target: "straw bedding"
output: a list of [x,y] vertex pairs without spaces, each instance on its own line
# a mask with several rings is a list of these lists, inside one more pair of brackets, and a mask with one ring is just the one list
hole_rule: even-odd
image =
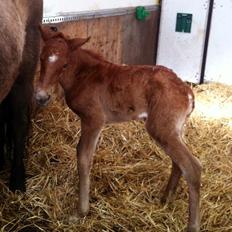
[[[185,181],[181,179],[174,201],[166,205],[161,205],[160,200],[169,176],[171,165],[170,159],[159,149],[146,133],[142,122],[133,122],[107,126],[102,132],[94,158],[94,162],[91,175],[91,202],[89,215],[83,219],[76,218],[75,222],[69,219],[75,214],[77,202],[77,186],[78,180],[75,148],[80,134],[80,126],[79,119],[67,108],[55,100],[46,108],[40,109],[32,124],[33,130],[29,146],[29,154],[26,160],[27,170],[27,194],[12,194],[7,190],[8,171],[1,172],[0,189],[0,223],[1,231],[119,231],[149,231],[164,232],[168,231],[175,232],[184,230],[187,220],[188,195]],[[192,151],[201,161],[203,166],[201,201],[202,231],[219,232],[232,231],[232,93],[232,87],[216,84],[206,84],[199,86],[195,86],[194,90],[196,97],[196,108],[186,126],[185,140]]]

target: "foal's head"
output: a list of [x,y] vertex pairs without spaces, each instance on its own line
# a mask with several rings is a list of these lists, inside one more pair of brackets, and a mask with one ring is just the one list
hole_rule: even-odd
[[41,34],[44,44],[40,58],[41,63],[40,76],[37,84],[35,96],[38,103],[42,105],[46,105],[50,99],[50,90],[55,84],[59,83],[60,79],[66,68],[68,68],[70,54],[79,47],[81,46],[89,40],[89,38],[85,39],[78,38],[72,39],[67,38],[63,33],[57,31],[56,27],[40,27]]

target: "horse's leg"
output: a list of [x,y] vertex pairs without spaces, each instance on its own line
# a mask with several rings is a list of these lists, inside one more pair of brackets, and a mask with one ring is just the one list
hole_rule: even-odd
[[5,156],[5,148],[4,150],[5,144],[5,128],[4,111],[4,103],[3,101],[0,105],[0,170],[2,170],[5,163],[4,154]]
[[172,160],[172,169],[171,173],[167,186],[163,195],[161,199],[161,203],[164,204],[170,200],[175,193],[178,185],[179,180],[181,176],[181,171],[179,167]]
[[26,190],[25,181],[25,173],[24,160],[23,160],[26,150],[25,148],[26,144],[30,116],[31,94],[32,93],[29,88],[30,83],[24,83],[16,81],[10,93],[10,103],[9,108],[10,106],[11,119],[8,123],[8,129],[10,129],[9,137],[9,141],[12,141],[13,149],[13,157],[11,170],[10,183],[10,188],[12,191],[19,190],[24,192]]
[[179,170],[181,170],[183,176],[187,182],[189,190],[189,213],[188,232],[198,232],[200,229],[200,212],[199,208],[200,194],[201,165],[197,159],[190,152],[186,146],[182,141],[180,134],[176,130],[176,126],[174,122],[172,125],[172,120],[168,120],[169,125],[166,120],[162,122],[162,116],[158,120],[154,117],[149,116],[151,117],[147,119],[146,127],[150,135],[159,143],[166,153],[166,154],[170,156],[172,160],[176,165],[179,169],[175,168],[171,177],[168,188],[168,194],[175,189],[179,179],[180,174]]
[[87,215],[89,208],[89,202],[90,180],[90,171],[92,163],[93,154],[95,150],[99,135],[103,124],[89,121],[87,122],[82,121],[81,124],[81,135],[80,140],[77,146],[78,169],[79,179],[79,199],[78,208],[81,215],[82,216],[83,216]]
[[[12,132],[10,133],[12,137],[13,149],[13,158],[11,175],[10,180],[10,190],[19,190],[24,191],[26,190],[25,181],[25,169],[23,160],[26,150],[25,148],[27,140],[28,135],[28,131],[30,123],[31,113],[31,109],[33,93],[33,80],[36,68],[39,55],[40,34],[39,29],[35,26],[38,22],[40,17],[40,11],[38,10],[36,5],[32,10],[35,17],[29,17],[27,28],[26,39],[24,47],[23,57],[19,71],[19,75],[11,91],[11,102],[12,118],[10,125],[12,128]],[[39,3],[38,7],[40,7]]]

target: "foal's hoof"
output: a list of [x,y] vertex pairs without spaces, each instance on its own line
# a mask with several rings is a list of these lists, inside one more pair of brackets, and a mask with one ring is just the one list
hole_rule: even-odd
[[163,205],[167,204],[168,200],[167,201],[167,196],[165,195],[163,195],[160,200],[160,203]]
[[87,215],[89,211],[89,202],[87,201],[85,202],[79,202],[78,207],[78,212],[81,218],[82,216],[82,218],[86,216],[87,216]]
[[160,203],[163,205],[173,202],[175,199],[175,191],[165,191],[162,197],[161,198]]
[[89,211],[89,209],[83,210],[84,209],[81,210],[80,208],[78,212],[80,217],[83,218],[87,216]]
[[80,220],[81,219],[85,217],[86,215],[87,217],[88,212],[83,212],[85,213],[79,211],[74,213],[70,216],[68,220],[69,220],[69,223],[75,224],[79,222]]
[[164,205],[168,204],[172,202],[173,202],[174,198],[173,194],[168,194],[170,195],[165,194],[161,197],[160,202],[163,206]]
[[185,231],[188,232],[200,232],[200,227],[198,226],[188,226],[187,230]]

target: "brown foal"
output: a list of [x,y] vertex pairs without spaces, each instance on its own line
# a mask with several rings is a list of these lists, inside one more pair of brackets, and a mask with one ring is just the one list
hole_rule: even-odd
[[192,90],[183,82],[178,78],[174,72],[162,66],[124,66],[118,65],[108,62],[97,54],[89,50],[84,49],[80,47],[90,39],[79,39],[81,38],[70,39],[62,33],[48,27],[42,27],[41,34],[44,41],[44,45],[41,57],[41,73],[36,90],[36,98],[38,103],[46,105],[50,97],[48,90],[58,82],[63,88],[67,105],[81,118],[81,135],[80,140],[77,146],[78,170],[79,176],[79,203],[78,205],[81,215],[87,215],[89,207],[90,169],[91,169],[93,153],[94,153],[100,132],[104,125],[108,123],[121,122],[132,120],[145,120],[145,125],[149,134],[163,149],[172,160],[172,170],[170,178],[162,200],[164,203],[175,192],[179,180],[182,174],[187,182],[189,190],[189,220],[187,232],[196,232],[200,230],[200,218],[199,209],[201,166],[197,158],[193,156],[184,143],[182,139],[182,134],[183,126],[187,118],[191,113],[194,107],[194,96]]

